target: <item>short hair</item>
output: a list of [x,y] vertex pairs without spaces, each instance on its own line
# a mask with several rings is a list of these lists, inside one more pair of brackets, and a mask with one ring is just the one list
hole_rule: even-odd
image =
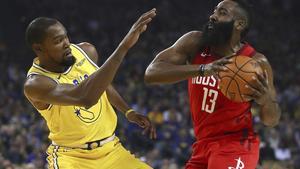
[[244,15],[245,16],[247,20],[247,24],[245,28],[241,33],[241,38],[244,38],[247,34],[252,25],[253,15],[252,11],[253,7],[253,6],[249,1],[245,0],[232,0],[237,3],[239,8],[241,9],[242,15]]
[[28,26],[26,30],[25,37],[27,45],[31,48],[34,43],[42,43],[45,38],[46,34],[48,28],[53,25],[59,23],[59,21],[55,19],[51,18],[43,17],[39,17],[35,19],[28,25]]

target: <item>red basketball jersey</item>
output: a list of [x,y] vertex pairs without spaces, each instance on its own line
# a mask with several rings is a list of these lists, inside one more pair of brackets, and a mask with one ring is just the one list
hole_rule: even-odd
[[[253,133],[253,128],[251,110],[251,102],[244,102],[240,103],[231,101],[225,96],[221,92],[218,88],[219,83],[217,79],[212,76],[203,77],[197,76],[199,77],[189,78],[188,81],[188,89],[190,101],[190,109],[192,114],[192,118],[193,122],[195,135],[197,140],[205,138],[212,138],[229,134],[239,133],[244,134],[244,130],[249,134]],[[205,64],[210,63],[222,57],[217,56],[210,53],[209,48],[208,48],[196,54],[192,61],[192,64]],[[238,51],[237,55],[242,55],[251,57],[255,54],[255,50],[248,44],[244,44],[244,46]]]

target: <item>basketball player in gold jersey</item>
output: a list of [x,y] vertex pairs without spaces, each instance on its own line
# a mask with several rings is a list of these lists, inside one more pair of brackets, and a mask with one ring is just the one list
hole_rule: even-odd
[[132,110],[113,87],[111,83],[121,63],[129,49],[136,43],[141,33],[145,31],[148,24],[156,14],[156,9],[152,9],[141,16],[134,24],[128,33],[113,53],[100,68],[96,65],[98,57],[97,51],[94,46],[88,43],[70,44],[66,31],[63,25],[55,19],[47,18],[38,18],[32,21],[27,28],[26,33],[26,40],[37,56],[34,60],[33,64],[29,71],[24,86],[24,93],[28,99],[44,118],[50,131],[49,137],[52,142],[47,151],[48,157],[48,168],[61,169],[147,169],[151,167],[137,159],[119,143],[119,139],[114,134],[117,122],[117,117],[112,106],[124,113],[129,121],[137,124],[151,134],[149,138],[155,138],[156,134],[155,130],[148,118]]

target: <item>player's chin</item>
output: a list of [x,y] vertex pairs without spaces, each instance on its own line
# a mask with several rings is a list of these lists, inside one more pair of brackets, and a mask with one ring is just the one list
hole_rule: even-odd
[[71,65],[75,64],[76,60],[76,58],[71,54],[67,55],[64,56],[63,65],[67,66],[71,66]]

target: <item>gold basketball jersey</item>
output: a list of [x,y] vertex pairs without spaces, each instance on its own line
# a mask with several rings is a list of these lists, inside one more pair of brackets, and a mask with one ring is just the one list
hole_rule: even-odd
[[[50,131],[49,138],[57,144],[63,146],[75,147],[84,143],[101,139],[111,136],[114,132],[117,124],[117,118],[114,110],[108,100],[106,92],[104,92],[96,104],[88,109],[77,106],[72,106],[50,105],[46,110],[38,110],[45,120]],[[80,47],[74,44],[71,44],[71,52],[76,59],[76,63],[63,73],[56,73],[48,71],[39,66],[39,62],[38,58],[35,58],[32,66],[28,72],[28,76],[36,74],[46,76],[52,79],[57,83],[63,84],[64,83],[78,85],[82,81],[87,78],[99,68],[87,55]]]

